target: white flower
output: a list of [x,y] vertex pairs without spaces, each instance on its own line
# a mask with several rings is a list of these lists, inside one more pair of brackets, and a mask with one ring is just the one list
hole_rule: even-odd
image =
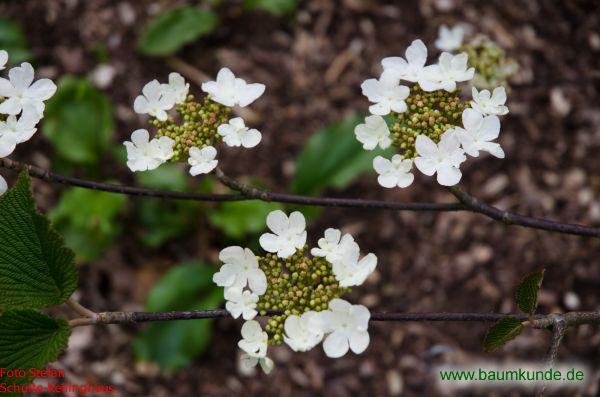
[[0,96],[8,98],[0,104],[0,113],[15,115],[19,114],[25,107],[32,107],[41,119],[45,106],[43,101],[49,99],[56,92],[57,86],[49,79],[43,79],[33,82],[34,78],[34,69],[30,64],[25,62],[19,67],[15,67],[9,70],[9,79],[0,78]]
[[0,158],[10,155],[14,150],[17,144],[27,141],[34,135],[37,130],[35,127],[39,120],[38,114],[32,108],[26,107],[18,119],[15,115],[9,115],[4,123],[0,121]]
[[367,97],[369,101],[375,103],[368,108],[372,114],[381,116],[389,114],[391,110],[398,113],[406,112],[407,106],[404,100],[408,97],[410,91],[408,87],[404,86],[398,84],[398,80],[390,74],[384,72],[379,79],[367,79],[361,84],[362,94]]
[[397,154],[392,157],[391,161],[380,156],[375,157],[373,161],[373,166],[376,172],[379,174],[378,181],[381,186],[388,188],[399,187],[403,188],[411,185],[414,179],[414,175],[410,172],[412,167],[412,160],[408,159],[404,159],[401,155]]
[[179,104],[185,101],[187,97],[189,90],[189,84],[185,80],[179,73],[173,72],[168,76],[169,82],[168,84],[162,84],[162,89],[170,95],[173,100],[175,104]]
[[505,88],[501,86],[495,88],[491,94],[489,90],[476,91],[478,90],[473,86],[472,90],[473,101],[471,105],[473,109],[484,115],[504,115],[509,112],[508,108],[504,105],[507,98]]
[[241,334],[243,339],[238,342],[238,346],[247,354],[242,355],[242,365],[247,369],[255,366],[260,363],[262,368],[265,373],[270,373],[273,367],[273,361],[266,356],[268,344],[268,334],[262,331],[260,324],[256,320],[251,320],[245,322],[241,330]]
[[453,55],[447,52],[443,52],[439,58],[438,64],[427,66],[423,71],[422,78],[419,82],[421,88],[426,91],[433,91],[441,89],[451,92],[456,89],[456,83],[471,80],[474,76],[475,71],[473,67],[467,69],[468,55],[464,52],[457,55]]
[[336,278],[339,282],[339,285],[343,287],[356,286],[363,284],[367,277],[375,270],[377,263],[377,257],[371,253],[367,255],[359,261],[360,250],[358,244],[354,243],[348,245],[348,247],[343,253],[341,257],[335,259],[332,263],[332,270]]
[[479,151],[486,151],[498,158],[504,158],[505,154],[500,145],[491,141],[498,138],[500,130],[500,121],[498,117],[494,115],[484,117],[484,116],[475,110],[471,109],[465,109],[462,114],[463,124],[464,128],[458,127],[454,128],[454,133],[456,137],[460,142],[465,152],[470,155],[475,157],[479,157]]
[[237,319],[241,315],[244,320],[251,320],[259,313],[255,310],[260,297],[248,290],[242,291],[240,288],[232,287],[225,289],[224,297],[227,301],[226,304],[226,308],[232,316],[232,317]]
[[218,151],[212,146],[207,146],[201,149],[194,147],[189,149],[189,154],[188,163],[191,167],[189,172],[193,176],[201,174],[206,174],[212,171],[217,166],[218,162],[215,158]]
[[7,64],[8,59],[8,55],[7,51],[3,50],[0,50],[0,70],[1,70],[5,69],[5,65]]
[[438,37],[435,42],[435,46],[442,51],[446,51],[450,52],[455,50],[459,48],[462,44],[465,31],[463,27],[459,25],[449,28],[445,25],[441,25],[438,31]]
[[452,186],[456,184],[460,181],[462,175],[459,168],[460,164],[466,160],[464,152],[460,147],[460,143],[451,130],[448,131],[443,134],[438,145],[437,145],[428,137],[424,135],[417,136],[416,143],[416,149],[419,156],[414,160],[417,168],[426,175],[431,176],[437,172],[437,180],[441,185],[448,186]]
[[424,43],[419,39],[413,41],[407,49],[405,53],[406,60],[400,57],[390,57],[384,58],[381,62],[385,72],[390,74],[399,80],[404,80],[412,82],[417,82],[421,78],[421,74],[425,65],[427,57],[427,49]]
[[365,150],[374,150],[378,144],[381,149],[387,149],[391,144],[390,134],[385,118],[375,115],[365,117],[365,123],[357,125],[354,132],[358,141],[362,143]]
[[301,316],[293,315],[288,316],[285,322],[284,327],[285,331],[284,340],[290,347],[293,350],[297,352],[304,352],[310,350],[319,343],[320,343],[324,336],[321,312],[309,311],[302,314]]
[[370,317],[370,312],[365,306],[359,305],[352,305],[346,301],[341,299],[333,299],[329,305],[330,310],[321,312],[323,317],[325,332],[331,332],[326,338],[323,344],[324,351],[328,357],[335,358],[343,357],[347,352],[350,348],[354,353],[359,354],[365,351],[369,343],[368,324]]
[[134,102],[134,112],[141,114],[148,114],[161,121],[166,121],[168,116],[166,111],[170,110],[175,104],[174,96],[172,94],[171,89],[167,89],[156,80],[152,80],[143,87],[142,94],[137,97]]
[[173,150],[174,140],[165,136],[155,139],[149,140],[149,134],[147,130],[143,129],[138,129],[131,134],[131,141],[125,141],[124,144],[127,150],[127,155],[128,159],[127,164],[131,171],[143,171],[155,169],[173,156]]
[[297,249],[302,248],[305,244],[307,235],[305,230],[306,222],[303,214],[297,211],[292,212],[289,217],[281,210],[271,211],[267,217],[266,223],[269,228],[274,234],[266,233],[261,236],[259,241],[262,248],[271,253],[276,253],[282,259],[287,258],[295,253]]
[[218,72],[216,81],[204,82],[201,87],[204,92],[210,94],[212,100],[230,107],[237,105],[244,107],[249,105],[263,94],[265,90],[265,85],[259,83],[247,84],[242,78],[236,78],[229,68],[223,68]]
[[213,282],[222,287],[243,289],[248,284],[252,291],[259,296],[264,294],[267,288],[267,282],[266,275],[259,267],[257,258],[250,249],[237,246],[231,246],[222,250],[219,255],[219,259],[224,263],[218,272],[213,275]]
[[342,257],[345,251],[351,248],[354,241],[353,237],[349,234],[342,235],[340,230],[332,228],[327,228],[324,233],[324,237],[318,240],[318,244],[319,248],[312,248],[311,253],[313,256],[322,257],[326,257],[327,260],[332,263],[337,259]]
[[6,180],[0,175],[0,196],[4,194],[7,190],[8,187],[7,184]]
[[246,148],[251,148],[256,146],[261,140],[261,134],[258,130],[246,128],[244,121],[240,116],[229,120],[228,124],[221,124],[216,131],[223,137],[223,141],[230,147],[239,147],[240,145]]

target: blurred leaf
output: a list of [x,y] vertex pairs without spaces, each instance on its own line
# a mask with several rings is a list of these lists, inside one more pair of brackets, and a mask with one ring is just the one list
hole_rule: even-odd
[[167,163],[152,171],[140,172],[136,173],[135,176],[139,185],[146,188],[171,190],[178,191],[185,191],[187,187],[186,173],[175,164]]
[[78,274],[74,262],[73,252],[66,247],[62,238],[51,226],[47,218],[37,212],[31,190],[29,177],[26,171],[22,171],[16,185],[0,198],[0,312],[10,308],[40,308],[60,304],[67,300],[77,286]]
[[28,48],[27,43],[20,24],[16,22],[5,19],[0,19],[0,49],[6,50],[9,54],[9,64],[17,64],[22,62],[31,60],[32,55]]
[[490,327],[485,337],[484,344],[484,350],[488,353],[493,351],[501,347],[521,333],[523,329],[523,325],[521,321],[514,318],[506,317],[499,320]]
[[44,130],[58,154],[67,160],[75,163],[96,164],[102,154],[107,148],[114,129],[114,123],[111,106],[108,97],[103,93],[95,88],[91,83],[84,79],[69,76],[62,79],[58,85],[58,90],[54,97],[48,101],[44,119]]
[[517,287],[516,298],[517,304],[520,310],[531,315],[535,312],[538,302],[538,293],[541,286],[545,269],[540,270],[526,275]]
[[372,171],[372,161],[377,155],[390,156],[393,150],[383,151],[379,150],[365,151],[355,137],[354,130],[355,126],[363,121],[363,117],[355,116],[341,122],[335,123],[318,131],[308,140],[298,158],[295,177],[292,183],[292,189],[294,193],[304,195],[317,195],[323,190],[329,187],[343,188],[350,184],[357,177],[366,172]]
[[204,10],[191,6],[184,7],[165,12],[154,19],[143,33],[139,42],[138,48],[143,54],[157,56],[171,55],[187,44],[192,42],[209,33],[217,26],[218,18],[213,12]]
[[64,235],[67,245],[75,251],[79,259],[88,262],[97,259],[114,241],[119,236],[121,229],[115,218],[125,211],[126,197],[122,195],[79,188],[70,188],[63,193],[57,206],[50,212],[49,216],[59,231]]
[[[157,362],[165,372],[173,372],[187,365],[206,350],[210,343],[212,336],[212,319],[170,321],[152,324],[134,340],[134,350],[138,360]],[[197,263],[186,263],[171,269],[157,284],[150,293],[146,308],[149,311],[202,310],[210,310],[218,308],[223,302],[223,290],[212,283],[212,278],[215,268]]]
[[297,7],[297,0],[245,0],[244,5],[245,8],[250,10],[258,8],[266,11],[278,16],[291,14],[295,12]]
[[62,351],[66,349],[70,332],[69,324],[64,320],[53,318],[45,314],[32,310],[9,310],[0,316],[0,364],[1,369],[27,369],[31,368],[42,369],[49,363],[56,360]]
[[216,227],[223,231],[226,236],[232,239],[239,240],[250,234],[258,233],[264,230],[267,215],[272,211],[283,208],[280,204],[254,200],[252,201],[235,201],[222,203],[218,208],[208,214],[210,222]]

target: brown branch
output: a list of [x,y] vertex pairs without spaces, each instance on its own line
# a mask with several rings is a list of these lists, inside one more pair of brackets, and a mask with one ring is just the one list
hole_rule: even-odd
[[426,211],[433,212],[466,211],[478,213],[509,225],[514,225],[560,233],[583,236],[600,237],[600,228],[588,227],[581,225],[564,223],[525,216],[498,209],[480,202],[456,186],[449,189],[460,201],[456,203],[402,203],[373,200],[323,197],[322,198],[272,192],[244,185],[224,175],[222,171],[216,169],[216,175],[222,183],[234,190],[240,194],[198,194],[139,188],[113,184],[101,183],[59,175],[32,165],[21,163],[4,158],[0,161],[0,167],[16,170],[27,170],[31,176],[47,181],[85,188],[129,195],[150,197],[214,202],[252,200],[259,200],[304,205],[328,207],[347,207],[369,209],[380,209],[398,211]]

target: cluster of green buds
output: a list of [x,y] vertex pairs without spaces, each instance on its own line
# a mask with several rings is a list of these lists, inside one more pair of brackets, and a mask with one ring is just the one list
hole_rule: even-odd
[[490,89],[500,86],[508,87],[508,79],[518,71],[518,64],[514,59],[507,56],[504,50],[488,37],[480,34],[475,37],[468,43],[461,46],[458,51],[467,53],[469,66],[474,67],[476,72],[472,84],[476,87]]
[[418,155],[415,148],[416,136],[425,135],[438,144],[443,133],[447,130],[461,124],[461,116],[464,109],[468,107],[468,103],[463,102],[456,91],[451,93],[444,90],[438,90],[430,92],[423,91],[417,83],[410,88],[410,95],[405,101],[408,109],[402,113],[391,112],[392,122],[389,128],[392,135],[392,144],[397,148],[404,159],[413,159]]
[[306,312],[311,311],[319,312],[328,309],[329,302],[333,299],[338,298],[350,291],[350,287],[341,287],[332,270],[332,264],[324,258],[305,256],[306,246],[293,255],[285,259],[281,259],[275,254],[268,254],[258,259],[260,269],[265,273],[267,280],[267,292],[261,296],[257,305],[260,315],[266,315],[268,311],[278,311],[283,314],[273,316],[269,319],[264,329],[269,335],[269,344],[275,344],[283,343],[284,324],[287,317],[291,315],[301,315]]
[[149,122],[157,128],[156,138],[166,136],[174,140],[173,151],[173,157],[168,161],[175,162],[187,161],[188,153],[190,148],[195,147],[202,148],[208,146],[214,146],[222,140],[222,138],[217,131],[219,125],[227,123],[231,108],[211,100],[209,94],[201,102],[195,100],[194,96],[190,94],[185,101],[176,106],[176,111],[179,116],[177,120],[170,115],[164,122],[154,118]]

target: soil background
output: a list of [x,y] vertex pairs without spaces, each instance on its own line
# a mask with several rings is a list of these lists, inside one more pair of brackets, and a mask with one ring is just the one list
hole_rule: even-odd
[[[466,1],[438,0],[391,2],[362,0],[302,1],[293,17],[276,17],[263,12],[244,13],[239,2],[224,2],[218,8],[222,22],[213,34],[179,51],[176,59],[211,77],[224,65],[249,81],[266,83],[267,93],[251,106],[254,125],[263,133],[263,142],[253,150],[223,150],[220,164],[231,177],[258,177],[273,191],[286,191],[294,171],[294,161],[305,142],[318,128],[358,111],[366,111],[368,104],[360,92],[361,81],[379,74],[381,57],[402,54],[413,39],[421,37],[432,51],[439,24],[465,23],[496,40],[521,65],[508,98],[510,113],[503,118],[500,142],[507,155],[505,161],[486,156],[464,164],[462,187],[485,202],[523,214],[600,227],[600,4],[596,1]],[[470,213],[409,213],[330,208],[309,226],[310,243],[332,224],[354,234],[365,252],[375,252],[380,259],[376,273],[348,299],[377,311],[424,312],[456,311],[515,312],[513,290],[524,273],[546,267],[539,313],[600,309],[600,240],[505,226]],[[220,319],[215,322],[215,335],[211,349],[187,368],[173,375],[159,375],[154,367],[135,363],[130,343],[140,326],[82,327],[74,330],[70,348],[54,366],[67,370],[68,382],[113,383],[121,396],[337,396],[442,395],[430,370],[439,363],[469,364],[481,360],[543,360],[551,334],[528,331],[497,353],[484,355],[481,344],[488,325],[477,323],[370,323],[371,344],[365,353],[331,360],[318,348],[306,354],[292,354],[286,347],[271,349],[276,368],[272,375],[241,376],[237,368],[240,321]],[[1,2],[0,15],[21,22],[42,74],[56,79],[65,74],[87,76],[98,66],[97,47],[104,47],[116,76],[105,89],[116,109],[117,129],[116,146],[144,123],[132,110],[133,99],[150,79],[164,80],[173,67],[173,60],[143,57],[135,49],[140,30],[158,13],[189,1],[30,0]],[[140,310],[153,283],[173,264],[190,257],[214,263],[222,244],[220,234],[200,218],[197,233],[157,250],[147,250],[127,233],[99,260],[82,268],[78,299],[93,310]],[[343,191],[329,190],[324,195],[402,201],[452,201],[452,197],[432,179],[418,174],[411,188],[388,190],[378,187],[374,173],[363,177]],[[598,327],[582,326],[567,333],[559,354],[559,360],[576,360],[592,366],[592,378],[582,395],[596,396],[600,387],[600,335]],[[52,168],[53,150],[41,134],[12,158]],[[52,208],[62,187],[36,181],[35,187],[42,209]],[[103,177],[131,183],[133,177],[124,164],[108,164],[99,171]],[[521,395],[516,391],[468,391],[475,395]],[[11,184],[15,175],[3,171]]]

